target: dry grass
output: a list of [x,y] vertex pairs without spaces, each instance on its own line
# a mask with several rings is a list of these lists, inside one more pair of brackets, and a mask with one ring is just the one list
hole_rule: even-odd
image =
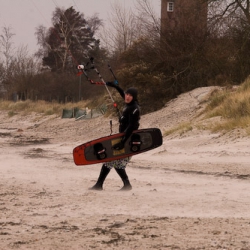
[[193,130],[193,125],[192,127],[191,123],[187,122],[183,123],[182,123],[178,126],[172,129],[168,130],[164,132],[164,136],[166,136],[177,132],[178,133],[180,134],[178,135],[182,135],[187,132]]
[[70,103],[62,104],[50,102],[40,101],[33,102],[35,101],[25,100],[27,101],[20,101],[16,102],[8,101],[0,101],[0,110],[3,110],[8,111],[9,116],[12,116],[19,113],[23,115],[27,115],[33,112],[40,114],[47,115],[51,115],[55,114],[57,115],[61,115],[63,109],[71,109],[76,107],[81,108],[85,108],[88,104],[87,100],[86,102]]
[[[205,129],[214,132],[221,132],[225,133],[236,129],[240,129],[245,131],[247,135],[250,135],[250,77],[238,87],[224,88],[223,89],[219,88],[213,91],[207,101],[206,98],[207,107],[192,120],[182,123],[175,127],[169,130],[165,131],[164,135],[166,136],[175,133],[181,135],[196,128],[196,129],[201,130]],[[202,120],[200,120],[200,116],[203,116]],[[222,118],[220,119],[214,119],[215,118]],[[211,117],[213,120],[211,123]]]
[[222,123],[218,123],[211,125],[211,131],[218,131],[224,130],[228,131],[238,128],[242,128],[249,132],[250,120],[250,77],[245,82],[236,89],[228,89],[218,90],[213,93],[210,98],[210,102],[206,109],[206,117],[212,117],[221,116],[225,122]]

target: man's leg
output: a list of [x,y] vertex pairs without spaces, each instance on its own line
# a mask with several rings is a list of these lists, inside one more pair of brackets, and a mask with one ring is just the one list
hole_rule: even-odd
[[122,180],[124,185],[120,190],[122,191],[131,190],[132,188],[131,184],[130,183],[129,179],[125,170],[125,168],[121,169],[123,168],[115,168],[116,171]]
[[122,180],[124,185],[120,190],[123,191],[127,190],[131,190],[132,188],[132,186],[131,185],[125,169],[127,164],[128,164],[129,160],[130,162],[131,157],[128,157],[123,159],[117,160],[117,161],[116,165],[114,167],[116,171]]
[[110,167],[109,169],[105,164],[103,164],[101,169],[99,177],[95,185],[91,188],[89,189],[92,190],[103,190],[103,184],[106,178],[110,171]]

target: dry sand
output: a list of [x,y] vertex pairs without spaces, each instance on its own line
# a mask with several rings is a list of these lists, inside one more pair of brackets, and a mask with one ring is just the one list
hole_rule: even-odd
[[[164,138],[164,142],[161,147],[133,157],[127,169],[133,189],[126,192],[117,191],[123,186],[119,177],[113,169],[106,180],[103,191],[92,191],[88,190],[95,182],[101,168],[100,164],[85,166],[75,166],[72,156],[73,147],[95,138],[110,134],[109,118],[103,117],[87,120],[62,119],[54,116],[44,117],[38,114],[8,116],[7,112],[0,112],[0,162],[0,249],[124,249],[128,250],[141,249],[236,249],[243,250],[250,249],[250,165],[250,138],[243,135],[241,131],[235,131],[225,134],[214,134],[206,130],[194,130],[181,134],[173,134]],[[202,101],[212,88],[200,88],[185,94],[167,104],[165,108],[151,114],[142,116],[140,128],[157,127],[164,131],[186,121],[195,120],[203,127],[214,119],[202,121],[197,115],[207,105]],[[115,134],[118,123],[113,119]]]

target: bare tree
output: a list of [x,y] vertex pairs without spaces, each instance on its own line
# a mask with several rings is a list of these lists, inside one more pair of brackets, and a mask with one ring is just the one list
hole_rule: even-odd
[[225,17],[232,15],[234,15],[239,10],[241,10],[244,14],[245,18],[250,25],[250,11],[249,13],[250,7],[250,1],[248,0],[207,0],[211,8],[212,7],[216,7],[217,9],[215,15],[215,16],[222,17],[222,16]]
[[250,0],[217,0],[213,1],[209,0],[210,11],[209,14],[209,27],[210,35],[213,39],[217,41],[218,55],[216,58],[220,58],[221,65],[225,70],[221,71],[221,73],[235,83],[239,83],[243,81],[250,73],[249,67],[250,59],[249,60],[250,55],[249,51],[250,41]]
[[11,27],[6,27],[6,26],[2,28],[2,33],[0,36],[0,95],[3,96],[6,91],[6,85],[8,82],[11,74],[10,67],[13,56],[13,43],[12,39],[15,34],[12,31]]
[[11,72],[9,75],[7,87],[8,92],[9,96],[14,93],[17,93],[20,99],[26,100],[27,99],[32,99],[34,90],[36,89],[34,78],[39,72],[39,68],[40,63],[39,62],[35,60],[34,56],[30,56],[28,52],[27,46],[23,46],[18,48],[16,52],[14,57],[12,58],[10,66],[11,68]]
[[0,51],[3,56],[3,62],[6,72],[8,72],[10,63],[11,63],[12,57],[13,47],[13,43],[12,39],[15,34],[11,32],[11,27],[3,27],[2,30],[3,33],[0,36]]
[[47,55],[49,51],[51,48],[50,44],[47,42],[46,37],[48,36],[48,32],[46,28],[42,25],[41,25],[37,27],[36,30],[35,34],[37,38],[37,44],[39,45],[39,49],[38,50],[35,54],[36,57],[41,58]]
[[136,16],[140,23],[141,28],[142,26],[142,31],[143,35],[148,37],[149,38],[154,38],[156,37],[158,39],[160,35],[160,29],[161,31],[160,22],[160,17],[158,16],[157,15],[152,5],[152,1],[148,0],[137,0],[136,5],[137,12]]
[[244,26],[250,26],[250,1],[248,0],[220,0],[211,1],[213,0],[208,0],[209,4],[209,14],[208,12],[209,25],[217,35],[221,35],[225,32],[227,32],[227,29],[233,27],[241,25]]
[[101,38],[105,48],[111,52],[120,54],[128,49],[132,44],[141,34],[140,23],[131,9],[127,9],[119,3],[114,3],[111,7],[112,12],[108,20],[108,28],[104,29],[101,34]]

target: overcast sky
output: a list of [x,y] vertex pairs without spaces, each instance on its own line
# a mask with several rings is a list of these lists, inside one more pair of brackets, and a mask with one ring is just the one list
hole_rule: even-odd
[[[35,33],[35,28],[41,25],[47,27],[47,28],[51,26],[51,20],[52,14],[56,7],[62,7],[66,9],[73,5],[75,10],[84,13],[84,17],[89,17],[97,13],[99,18],[105,22],[111,13],[111,3],[118,2],[122,4],[127,8],[133,8],[137,0],[0,0],[0,23],[1,29],[0,34],[2,34],[2,27],[11,27],[11,30],[15,35],[13,39],[15,48],[22,45],[27,46],[30,53],[34,53],[37,49]],[[154,9],[159,15],[160,11],[161,0],[151,0]]]

